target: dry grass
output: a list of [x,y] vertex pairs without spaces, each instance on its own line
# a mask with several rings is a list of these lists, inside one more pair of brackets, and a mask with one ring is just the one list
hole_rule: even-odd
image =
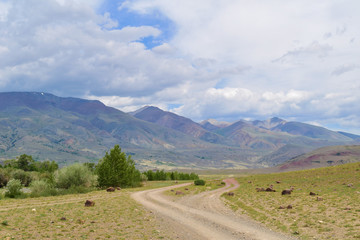
[[[285,232],[290,232],[296,235],[299,235],[301,239],[360,239],[360,163],[355,163],[332,167],[293,172],[272,174],[256,175],[239,178],[240,188],[235,191],[235,197],[230,197],[224,196],[232,207],[241,213],[246,214],[270,227]],[[258,192],[254,189],[258,187],[268,188],[272,184],[277,192]],[[292,185],[295,189],[291,195],[282,196],[281,191],[285,189],[289,189]],[[292,205],[293,209],[279,209],[280,206],[287,206]],[[319,194],[316,196],[309,196],[310,191]],[[322,198],[322,201],[317,201],[317,197]],[[279,181],[282,183],[275,183]]]
[[[194,195],[205,191],[209,191],[217,189],[223,187],[222,180],[218,180],[220,179],[213,180],[209,179],[210,180],[206,180],[206,184],[203,186],[195,186],[194,184],[188,185],[190,186],[182,187],[178,188],[164,192],[165,195],[169,196],[173,196],[177,198],[179,198],[188,195]],[[176,196],[176,191],[180,191],[184,194],[177,195]]]
[[[81,194],[52,197],[45,197],[29,199],[10,199],[0,200],[0,239],[169,239],[171,238],[163,227],[156,221],[154,216],[139,205],[130,197],[131,192],[136,191],[141,189],[125,189],[111,193],[104,191],[98,191],[85,194]],[[154,182],[147,185],[144,189],[170,185],[173,183],[167,182],[158,183]],[[84,204],[87,199],[95,201],[95,207],[84,207]]]

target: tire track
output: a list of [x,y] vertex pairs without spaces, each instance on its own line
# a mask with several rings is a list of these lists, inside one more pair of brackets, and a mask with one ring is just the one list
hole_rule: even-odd
[[295,239],[272,231],[254,222],[244,218],[239,217],[230,210],[225,207],[220,198],[222,193],[236,189],[239,185],[235,179],[225,179],[226,184],[223,188],[208,192],[203,193],[187,198],[178,202],[174,202],[167,199],[161,194],[165,191],[175,188],[184,187],[191,183],[172,186],[159,189],[155,189],[133,193],[132,197],[147,208],[162,216],[170,222],[177,224],[179,236],[183,236],[180,231],[186,231],[188,236],[190,235],[192,239],[265,239],[269,240],[276,239]]

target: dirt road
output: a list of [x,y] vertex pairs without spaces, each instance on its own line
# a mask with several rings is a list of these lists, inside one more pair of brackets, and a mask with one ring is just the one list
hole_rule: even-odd
[[245,217],[238,216],[224,205],[220,197],[222,193],[236,189],[239,185],[235,179],[225,179],[226,184],[225,187],[212,191],[206,192],[190,197],[185,197],[178,201],[171,201],[161,193],[174,188],[182,187],[190,184],[190,183],[167,187],[159,189],[155,189],[133,193],[132,197],[147,208],[163,218],[163,223],[168,225],[169,228],[174,232],[176,237],[182,239],[224,239],[228,240],[233,239],[264,239],[268,240],[277,239],[296,239],[272,231],[263,227],[257,223]]

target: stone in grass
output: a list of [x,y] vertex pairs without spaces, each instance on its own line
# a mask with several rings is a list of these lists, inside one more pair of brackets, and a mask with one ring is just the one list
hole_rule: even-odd
[[283,190],[281,194],[284,195],[290,195],[292,191],[291,189],[285,189],[287,190]]
[[267,192],[276,192],[276,190],[275,190],[271,187],[269,187],[264,190]]
[[291,204],[286,207],[284,206],[280,206],[279,209],[292,209],[293,207]]
[[319,195],[313,192],[310,192],[310,194],[308,195],[312,196]]
[[228,192],[227,195],[230,196],[234,196],[235,195],[234,192]]
[[60,220],[62,221],[66,221],[66,218],[65,217],[61,217]]
[[95,205],[95,202],[90,200],[86,200],[85,205],[85,207],[91,207]]
[[184,193],[180,191],[176,191],[175,195],[183,195]]

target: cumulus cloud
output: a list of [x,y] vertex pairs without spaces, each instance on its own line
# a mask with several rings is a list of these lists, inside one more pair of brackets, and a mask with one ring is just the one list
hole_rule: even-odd
[[138,40],[150,36],[157,36],[162,32],[153,26],[143,26],[135,27],[129,26],[118,29],[112,29],[118,24],[107,15],[97,15],[91,7],[94,2],[87,4],[83,1],[18,1],[13,3],[6,13],[6,20],[0,23],[0,70],[1,74],[0,83],[4,90],[46,90],[63,95],[82,95],[89,93],[97,95],[126,94],[142,95],[151,94],[163,88],[177,84],[191,75],[193,68],[190,64],[180,59],[170,59],[157,55],[152,51],[147,50]]

